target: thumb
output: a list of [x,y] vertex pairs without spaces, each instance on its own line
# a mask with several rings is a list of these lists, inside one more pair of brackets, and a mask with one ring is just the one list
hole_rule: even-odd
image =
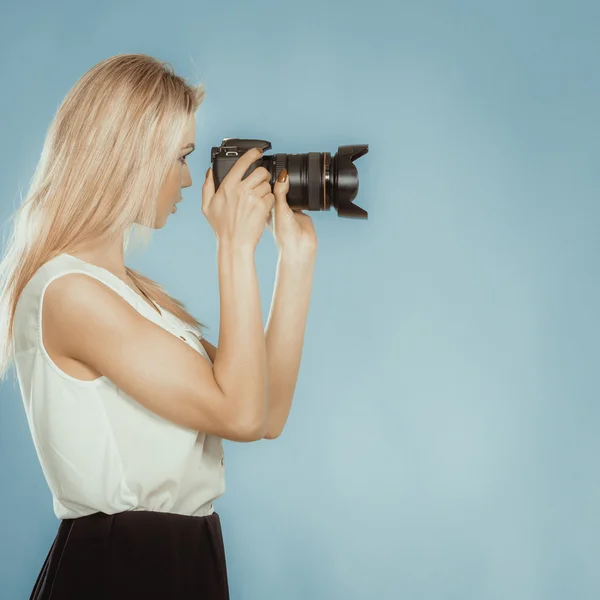
[[203,208],[207,208],[211,201],[215,193],[215,188],[212,168],[209,167],[207,171],[204,183],[202,187],[202,202]]
[[273,193],[276,200],[276,204],[280,204],[282,203],[287,204],[286,196],[289,190],[289,178],[287,170],[283,169],[280,173],[274,185],[273,189]]

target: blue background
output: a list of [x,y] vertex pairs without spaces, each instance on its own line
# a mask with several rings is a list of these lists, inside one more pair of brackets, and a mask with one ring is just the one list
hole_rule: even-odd
[[[371,151],[357,162],[361,185],[356,203],[370,212],[369,221],[339,219],[334,211],[312,214],[320,242],[300,376],[289,421],[279,440],[248,444],[226,441],[227,492],[214,506],[222,517],[232,599],[487,599],[596,599],[600,597],[599,366],[599,191],[600,7],[594,2],[382,2],[176,2],[35,2],[3,6],[0,27],[0,170],[0,217],[3,223],[26,190],[51,118],[68,89],[95,63],[117,53],[144,52],[171,63],[179,74],[205,82],[208,95],[197,117],[197,149],[189,161],[195,183],[145,255],[135,255],[128,263],[161,282],[211,328],[206,338],[218,342],[219,306],[215,237],[201,212],[201,184],[213,147],[225,136],[270,139],[274,152],[336,151],[343,144],[368,143]],[[29,432],[13,369],[0,391],[0,597],[7,600],[27,598],[58,526]],[[267,319],[275,277],[276,249],[268,229],[256,250],[264,315]]]

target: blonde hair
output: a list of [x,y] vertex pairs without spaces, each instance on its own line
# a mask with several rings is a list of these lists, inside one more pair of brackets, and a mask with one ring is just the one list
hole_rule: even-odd
[[[123,236],[125,252],[134,233],[145,248],[153,230],[159,190],[180,150],[186,124],[204,100],[205,90],[203,84],[192,85],[174,73],[172,66],[145,54],[121,54],[100,62],[81,77],[67,94],[51,123],[25,200],[14,214],[9,242],[0,261],[0,380],[4,380],[13,354],[13,326],[15,310],[21,292],[38,269],[49,260],[81,244],[97,239]],[[206,327],[186,311],[183,303],[170,296],[160,284],[127,267],[127,273],[138,287],[151,299],[199,331]]]

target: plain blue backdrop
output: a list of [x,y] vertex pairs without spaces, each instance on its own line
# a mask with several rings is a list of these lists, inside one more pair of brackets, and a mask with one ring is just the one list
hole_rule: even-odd
[[[599,367],[599,205],[600,7],[594,2],[369,1],[241,2],[41,2],[15,3],[3,5],[0,21],[0,220],[4,223],[27,189],[50,119],[69,88],[94,64],[117,53],[144,52],[171,63],[180,75],[204,82],[208,95],[197,116],[197,150],[189,159],[194,185],[183,192],[183,202],[145,254],[133,255],[128,262],[162,283],[210,328],[207,339],[218,343],[219,305],[215,237],[201,210],[201,187],[212,147],[228,136],[270,139],[275,153],[332,152],[343,144],[368,143],[371,151],[356,162],[361,183],[356,203],[369,211],[369,221],[339,219],[334,211],[311,213],[320,240],[300,377],[289,421],[280,439],[243,445],[225,440],[227,493],[214,504],[222,519],[232,599],[589,600],[600,598]],[[5,600],[27,599],[57,529],[50,496],[33,447],[13,369],[0,389],[0,597]],[[276,248],[268,229],[256,251],[265,324],[275,278]]]

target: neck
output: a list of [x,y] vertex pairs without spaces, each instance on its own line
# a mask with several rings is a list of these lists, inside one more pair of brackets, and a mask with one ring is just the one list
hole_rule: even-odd
[[129,281],[124,261],[123,242],[123,234],[118,239],[109,241],[103,240],[99,240],[84,244],[80,244],[76,247],[65,252],[88,262],[109,270],[124,281]]

